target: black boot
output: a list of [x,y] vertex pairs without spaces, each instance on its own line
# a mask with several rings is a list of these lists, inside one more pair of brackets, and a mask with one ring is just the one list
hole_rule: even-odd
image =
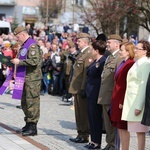
[[32,122],[30,122],[29,127],[25,132],[22,132],[22,135],[25,136],[32,136],[37,135],[37,124]]
[[29,128],[30,124],[29,122],[26,122],[26,125],[22,128],[22,132],[24,132]]
[[29,128],[30,124],[29,122],[26,122],[26,125],[21,129],[16,131],[17,133],[21,133],[24,132]]

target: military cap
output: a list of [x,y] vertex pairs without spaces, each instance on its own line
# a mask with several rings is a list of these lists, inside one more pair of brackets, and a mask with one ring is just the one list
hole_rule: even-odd
[[69,47],[71,48],[76,46],[75,45],[73,41],[72,40],[68,40],[68,42],[67,42]]
[[23,31],[27,31],[25,27],[21,26],[19,27],[17,27],[14,31],[14,35],[16,35]]
[[108,35],[108,40],[112,39],[117,40],[122,42],[122,38],[118,35],[117,34],[113,34],[109,36]]
[[89,38],[89,34],[85,33],[81,33],[83,32],[77,34],[77,39],[84,38]]

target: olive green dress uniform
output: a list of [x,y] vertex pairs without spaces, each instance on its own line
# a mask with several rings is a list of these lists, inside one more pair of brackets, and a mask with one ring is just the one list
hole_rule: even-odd
[[88,140],[89,134],[89,127],[87,111],[87,102],[86,98],[82,98],[80,95],[80,91],[83,90],[85,90],[86,78],[86,70],[89,65],[90,65],[93,60],[90,48],[88,46],[84,51],[79,54],[75,63],[73,67],[74,67],[74,71],[73,75],[69,89],[69,93],[75,94],[74,95],[74,99],[75,111],[75,115],[77,130],[78,136],[76,137],[81,137]]
[[19,66],[20,65],[26,66],[26,71],[25,82],[23,91],[23,95],[21,100],[21,104],[23,111],[25,115],[25,120],[26,122],[30,122],[37,123],[39,119],[40,113],[40,91],[42,75],[41,69],[42,57],[42,53],[39,48],[36,44],[32,44],[29,48],[26,60],[20,60]]
[[[102,74],[101,83],[101,87],[99,93],[98,100],[98,104],[101,104],[103,108],[104,123],[107,135],[106,136],[106,140],[107,144],[106,148],[110,150],[115,150],[115,144],[116,128],[112,126],[110,119],[110,112],[111,98],[114,85],[114,76],[116,69],[121,62],[123,60],[120,57],[119,53],[119,49],[113,56],[112,54],[108,56],[105,62],[104,68]],[[116,37],[111,38],[114,39],[122,41],[121,40],[121,39],[122,38],[118,39],[118,35],[116,39]]]

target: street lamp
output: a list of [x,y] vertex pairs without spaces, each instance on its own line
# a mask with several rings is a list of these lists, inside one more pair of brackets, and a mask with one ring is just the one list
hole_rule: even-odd
[[[72,26],[74,28],[74,7],[75,1],[73,0],[73,5],[72,3],[73,9],[73,15],[72,18],[73,16],[72,21],[73,21]],[[73,29],[73,30],[74,30],[75,29]]]
[[47,0],[46,4],[47,2],[46,11],[46,25],[48,25],[49,19],[49,0]]

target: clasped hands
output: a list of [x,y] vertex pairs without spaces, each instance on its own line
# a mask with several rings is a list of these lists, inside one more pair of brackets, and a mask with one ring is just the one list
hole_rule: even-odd
[[15,58],[11,60],[12,63],[16,65],[18,65],[20,61],[18,58]]

